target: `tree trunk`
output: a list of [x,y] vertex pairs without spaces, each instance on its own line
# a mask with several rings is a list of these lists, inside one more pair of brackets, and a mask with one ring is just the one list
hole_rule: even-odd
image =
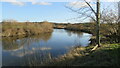
[[97,11],[96,18],[97,22],[96,25],[97,23],[96,27],[97,25],[96,32],[97,32],[96,35],[97,44],[100,48],[100,0],[97,0]]
[[120,37],[120,0],[118,3],[118,42],[120,42],[120,39],[119,41]]

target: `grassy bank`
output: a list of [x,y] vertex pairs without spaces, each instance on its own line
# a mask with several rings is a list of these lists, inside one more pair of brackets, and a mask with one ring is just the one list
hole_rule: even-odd
[[54,66],[120,66],[119,61],[120,61],[119,56],[120,58],[120,44],[104,44],[103,46],[92,52],[89,51],[93,48],[93,46],[83,47],[76,47],[74,48],[69,52],[63,56],[59,57],[60,58],[55,59],[49,64],[47,65]]
[[[120,36],[118,30],[119,32],[118,28],[119,28],[117,23],[101,23],[100,26],[100,37],[102,42],[107,43],[119,43],[120,42],[119,39]],[[76,31],[89,33],[93,35],[95,38],[96,34],[96,23],[80,23],[72,24],[68,23],[66,24],[64,23],[60,24],[54,23],[54,28],[63,29],[69,30],[72,31]],[[93,38],[90,40],[94,43],[96,43],[96,39],[94,38]]]
[[[78,31],[90,33],[94,35],[96,35],[96,23],[83,23],[69,24],[63,24],[65,23],[61,24],[54,23],[54,27],[56,28],[60,28],[58,29],[63,28],[67,30]],[[108,35],[116,34],[118,29],[118,24],[116,23],[101,23],[100,26],[100,31],[101,35],[107,36]]]
[[[109,24],[110,23],[103,23],[105,24],[101,24],[100,27],[100,33],[101,41],[103,41],[111,43],[119,43],[119,36],[120,38],[118,31],[118,24],[117,23],[113,23]],[[89,33],[93,35],[94,36],[96,36],[96,24],[94,23],[80,23],[76,24],[68,24],[66,27],[67,30],[75,31],[79,31]],[[94,40],[96,39],[91,39]]]
[[95,35],[95,30],[94,32],[95,27],[95,23],[85,23],[81,24],[68,24],[66,27],[67,30],[78,31],[90,33],[94,35]]
[[[75,30],[73,31],[77,30],[75,31],[81,31],[91,33],[94,35],[96,35],[96,23],[80,23],[76,24],[68,24],[66,27],[66,29],[71,30]],[[113,23],[114,24],[105,23],[103,24],[101,24],[100,27],[100,31],[101,35],[111,35],[113,33],[117,33],[118,25],[119,24]]]
[[53,27],[51,23],[45,22],[36,23],[28,22],[21,22],[23,23],[17,22],[11,22],[13,23],[9,22],[5,22],[3,23],[2,24],[2,31],[1,35],[4,37],[10,37],[15,36],[26,35],[24,36],[33,35],[39,35],[37,34],[52,32],[53,31]]

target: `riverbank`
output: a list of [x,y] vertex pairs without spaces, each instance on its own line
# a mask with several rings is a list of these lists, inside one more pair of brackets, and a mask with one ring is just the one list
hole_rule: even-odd
[[[48,63],[51,58],[49,56],[51,55],[52,58],[59,57],[57,56],[63,55],[68,52],[69,48],[73,47],[75,45],[77,46],[78,44],[82,46],[87,46],[89,42],[90,37],[91,39],[91,34],[78,32],[76,31],[69,31],[62,29],[64,30],[60,29],[54,29],[52,33],[49,34],[49,33],[42,34],[38,35],[34,35],[27,37],[3,37],[2,39],[3,55],[4,59],[3,57],[3,63],[4,61],[3,65],[15,65],[19,64],[20,66],[24,64],[23,63],[27,63],[23,65],[28,66],[29,66],[29,62],[31,66],[36,66],[44,64],[42,63],[47,63],[48,60]],[[8,62],[10,61],[12,61],[12,63]],[[17,60],[16,62],[16,58],[18,58]],[[22,61],[19,63],[17,62]],[[42,50],[45,49],[47,50]],[[44,58],[46,59],[41,59]],[[41,49],[42,48],[44,49]],[[9,56],[6,56],[7,55]],[[8,60],[9,58],[9,61]],[[25,61],[26,59],[26,62]]]
[[38,35],[42,33],[48,33],[53,31],[53,27],[51,23],[45,22],[38,23],[26,22],[22,23],[18,22],[13,23],[15,22],[10,23],[12,22],[6,22],[2,23],[2,33],[0,35],[3,37],[12,37],[24,35],[24,36],[33,35]]
[[68,24],[65,29],[67,30],[76,31],[84,32],[89,33],[93,35],[96,35],[95,30],[95,23],[85,23],[83,24]]
[[[101,41],[106,41],[112,43],[119,43],[119,36],[120,38],[118,31],[118,24],[116,23],[110,23],[112,24],[108,23],[101,23],[100,26],[100,33]],[[83,23],[69,24],[56,24],[58,23],[54,24],[54,28],[61,29],[69,30],[72,31],[76,31],[89,33],[93,35],[94,36],[96,36],[96,23]],[[94,40],[96,39],[91,39]]]
[[[82,47],[78,46],[73,48],[66,54],[57,58],[52,58],[49,54],[45,62],[51,62],[47,64],[49,65],[52,66],[83,66],[105,66],[103,65],[110,66],[114,65],[118,66],[119,65],[118,62],[119,58],[117,57],[120,57],[119,54],[120,47],[119,46],[120,44],[114,44],[111,42],[113,44],[110,44],[110,39],[112,42],[111,38],[108,38],[102,35],[101,40],[102,46],[95,50],[96,51],[91,52],[91,49],[95,46],[93,46],[96,42],[95,36],[94,35],[91,39],[91,43],[90,45],[86,47]],[[51,33],[53,28],[52,24],[49,23],[49,26],[48,23],[17,23],[5,23],[3,24],[3,28],[2,30],[4,34],[2,35],[7,38],[4,38],[3,41],[6,40],[8,40],[4,42],[8,44],[5,45],[5,43],[3,48],[7,50],[14,50],[14,51],[19,49],[20,47],[16,46],[18,45],[18,41],[20,42],[20,39],[15,43],[16,38],[17,39],[20,37],[15,38],[15,40],[13,38],[13,41],[11,41],[11,37],[17,36],[21,36],[23,38],[22,36],[24,35],[26,36],[33,35],[31,36],[38,35],[37,37],[34,37],[33,36],[33,40],[31,39],[32,37],[28,38],[27,38],[29,42],[28,43],[30,44],[26,44],[29,45],[33,43],[31,43],[30,42],[39,41],[38,39],[39,39],[39,37],[43,40],[47,41],[52,36],[49,36],[50,34],[44,36],[46,37],[38,36],[42,33],[42,34],[50,32]],[[66,34],[64,37],[63,35],[60,37],[62,31],[59,32],[61,33],[56,33],[56,35],[54,36],[58,36],[57,37],[54,41],[58,40],[59,41],[63,41],[59,43],[51,42],[55,44],[55,46],[63,46],[65,44],[61,44],[67,42],[69,39],[74,39],[72,38],[66,38]],[[89,26],[85,25],[86,27],[80,27],[87,30],[87,26],[88,27],[90,28],[88,29],[95,30],[93,25],[91,29]],[[78,29],[76,28],[80,28],[77,25],[73,26],[70,23],[71,27]],[[72,32],[67,31],[67,35],[71,36],[71,34]],[[40,48],[33,48],[35,45],[34,43],[33,47],[30,47],[34,50],[35,50]],[[43,62],[38,61],[38,66],[40,63],[44,65]],[[21,43],[26,43],[26,40],[22,40],[24,41]],[[78,31],[76,30],[73,31],[73,34],[77,32],[74,32],[74,31]],[[62,38],[63,39],[59,40],[58,39],[58,38]],[[13,43],[16,44],[17,45],[13,46]],[[34,63],[30,60],[28,61],[33,63],[31,65]],[[36,57],[39,57],[40,54],[36,54],[39,55]],[[80,36],[78,33],[77,35],[80,37]],[[69,43],[73,41],[74,40],[68,42]],[[77,40],[76,42],[75,46],[77,44]],[[37,65],[36,62],[35,63],[34,61],[35,65]],[[49,48],[47,49],[52,49],[53,48]],[[59,52],[59,49],[55,49],[58,50]],[[78,32],[80,32],[79,29]],[[35,57],[34,57],[35,59],[37,58]],[[30,53],[32,52],[27,52]],[[70,31],[72,31],[71,29]],[[93,32],[95,32],[94,30]],[[8,38],[9,36],[9,40]],[[66,39],[67,41],[65,41]],[[38,45],[40,45],[39,43]],[[45,45],[47,45],[46,43]],[[52,43],[51,45],[53,45]],[[79,43],[78,45],[80,45]],[[60,47],[56,47],[58,48]],[[48,48],[44,48],[46,49]],[[55,52],[54,50],[53,52]],[[76,34],[75,35],[76,37]],[[46,67],[46,64],[45,65]]]
[[59,57],[60,58],[55,59],[48,64],[48,66],[120,66],[119,64],[120,58],[119,60],[120,54],[120,44],[104,44],[96,50],[92,52],[91,53],[91,49],[95,46],[80,47],[76,47],[71,50],[69,51],[71,52],[69,52],[63,56]]

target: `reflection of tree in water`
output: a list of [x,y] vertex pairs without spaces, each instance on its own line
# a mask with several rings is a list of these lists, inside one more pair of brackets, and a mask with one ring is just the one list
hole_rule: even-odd
[[91,42],[89,41],[92,35],[90,34],[77,31],[73,31],[67,30],[66,31],[70,37],[71,36],[74,34],[76,38],[75,38],[74,42],[76,46],[86,46]]
[[51,38],[52,33],[44,33],[46,34],[42,34],[34,36],[30,36],[25,38],[19,37],[19,39],[16,37],[6,37],[2,39],[2,46],[4,50],[15,50],[20,48],[24,46],[24,44],[30,45],[31,43],[40,41],[41,40],[47,41],[48,40]]
[[46,33],[38,35],[29,37],[35,41],[43,40],[47,42],[51,37],[52,35],[52,33]]
[[[42,40],[46,41],[50,39],[52,35],[52,33],[45,33],[47,34],[42,34],[34,36],[27,37],[25,38],[20,38],[20,36],[18,40],[16,37],[11,37],[3,38],[2,42],[3,40],[3,44],[2,47],[3,45],[3,50],[9,51],[11,55],[17,57],[21,57],[22,62],[20,62],[24,65],[29,65],[33,66],[33,65],[37,66],[35,65],[40,65],[44,63],[49,62],[50,58],[51,60],[51,55],[48,50],[52,49],[48,47],[40,47],[40,46],[38,47],[32,46],[31,50],[30,48],[29,50],[29,45],[33,44],[31,43],[40,42],[38,41]],[[16,63],[16,60],[13,60],[14,63],[12,64]],[[9,58],[12,59],[14,58]],[[26,47],[27,45],[28,47]]]
[[20,46],[16,41],[17,38],[13,37],[14,38],[8,37],[6,38],[2,38],[2,44],[3,50],[15,50],[20,48],[24,45],[22,45],[23,43],[22,41]]
[[66,31],[69,37],[70,36],[73,34],[78,35],[76,36],[80,37],[84,34],[83,33],[78,31],[74,31],[66,30]]

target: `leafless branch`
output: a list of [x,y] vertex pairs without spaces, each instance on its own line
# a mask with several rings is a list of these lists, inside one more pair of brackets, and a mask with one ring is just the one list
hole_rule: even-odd
[[96,12],[95,11],[90,4],[91,3],[89,3],[85,0],[84,0],[85,2],[90,8],[94,13],[96,16]]

